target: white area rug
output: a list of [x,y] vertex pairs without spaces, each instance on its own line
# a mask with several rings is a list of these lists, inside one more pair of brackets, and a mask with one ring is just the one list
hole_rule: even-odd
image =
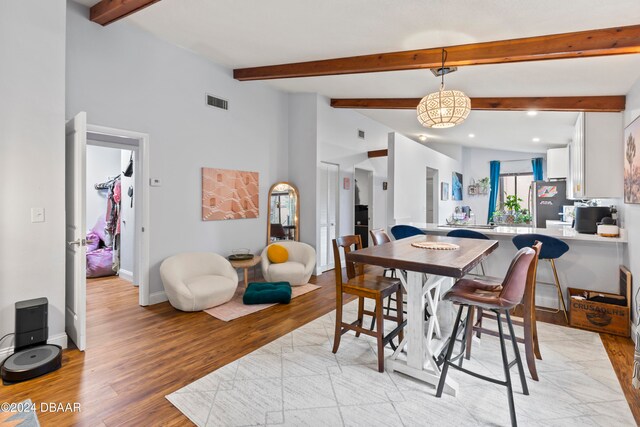
[[[168,400],[198,426],[284,425],[289,426],[365,426],[510,425],[506,388],[479,380],[454,370],[449,374],[460,383],[458,396],[435,397],[434,388],[397,373],[378,373],[376,367],[375,340],[365,336],[356,339],[352,332],[344,335],[337,355],[331,353],[335,313],[330,313],[167,396]],[[531,380],[525,364],[530,396],[522,395],[516,367],[511,370],[519,426],[634,426],[635,422],[598,334],[538,322],[542,359],[537,364],[540,382]],[[465,360],[465,367],[503,379],[503,373],[498,338],[484,336],[474,343],[471,361]],[[355,303],[345,306],[346,320],[355,320]]]

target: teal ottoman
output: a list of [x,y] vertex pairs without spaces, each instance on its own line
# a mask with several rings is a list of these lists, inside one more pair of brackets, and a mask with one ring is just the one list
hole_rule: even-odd
[[263,283],[249,283],[243,297],[243,303],[246,305],[257,304],[280,303],[287,304],[290,302],[292,293],[290,282],[265,282]]

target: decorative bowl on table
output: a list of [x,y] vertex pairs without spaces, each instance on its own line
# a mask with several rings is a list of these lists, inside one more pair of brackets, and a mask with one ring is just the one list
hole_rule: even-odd
[[228,260],[233,261],[238,261],[249,260],[254,258],[254,254],[250,253],[250,249],[246,248],[241,248],[237,249],[232,249],[232,254],[228,256]]

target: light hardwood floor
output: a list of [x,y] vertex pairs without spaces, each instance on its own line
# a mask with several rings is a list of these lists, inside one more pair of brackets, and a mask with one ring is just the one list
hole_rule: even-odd
[[[335,309],[335,277],[332,271],[311,280],[322,288],[297,298],[288,305],[280,305],[228,323],[218,320],[203,312],[189,313],[179,312],[166,303],[145,307],[137,306],[137,289],[119,278],[95,279],[88,284],[88,348],[85,353],[71,349],[64,351],[63,368],[53,373],[24,383],[0,387],[0,402],[18,402],[28,398],[35,402],[81,402],[81,413],[37,413],[43,426],[85,425],[89,426],[142,425],[188,425],[190,421],[169,403],[164,396],[194,381],[202,376]],[[630,387],[633,346],[632,341],[603,335],[604,342],[636,419],[640,423],[640,393]]]

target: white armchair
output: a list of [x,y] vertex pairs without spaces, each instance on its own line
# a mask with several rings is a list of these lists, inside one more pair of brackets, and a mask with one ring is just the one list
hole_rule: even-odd
[[165,291],[172,306],[183,311],[198,311],[228,302],[234,296],[238,283],[238,275],[227,259],[215,253],[196,252],[192,253],[184,253],[169,257],[163,261],[160,267],[160,273]]
[[279,241],[274,243],[282,246],[286,248],[288,252],[288,260],[283,263],[271,263],[268,258],[267,251],[270,245],[263,250],[261,257],[261,268],[263,276],[268,282],[275,282],[284,281],[288,282],[293,286],[297,286],[307,284],[313,272],[316,261],[316,253],[312,246],[305,243],[294,241]]

